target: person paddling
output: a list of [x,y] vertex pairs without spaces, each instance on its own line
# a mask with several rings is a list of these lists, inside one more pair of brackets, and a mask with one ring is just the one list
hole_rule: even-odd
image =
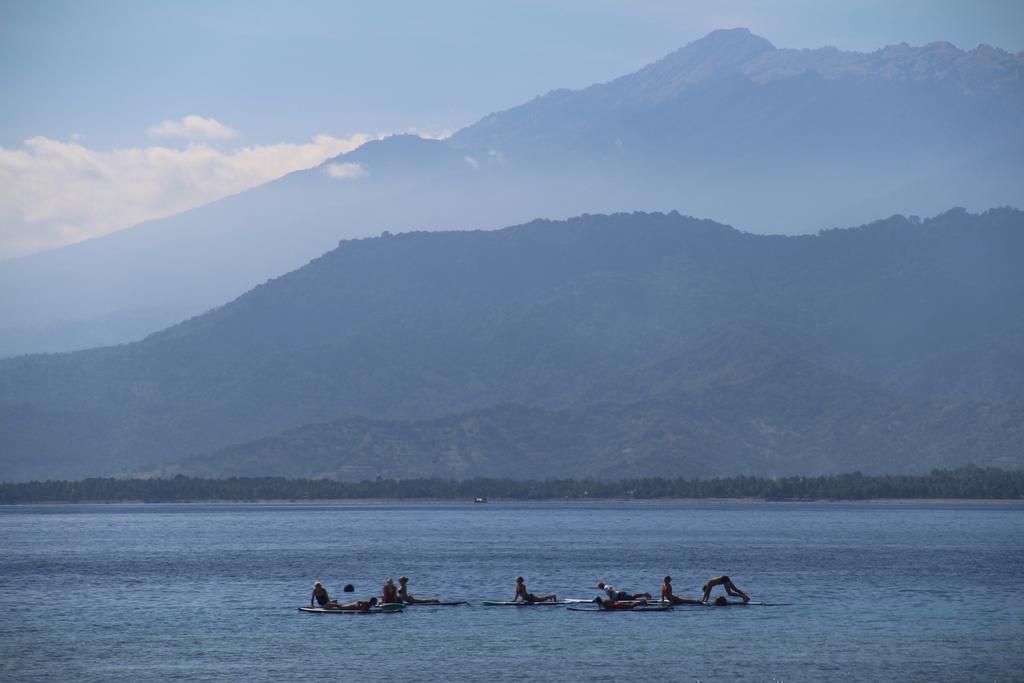
[[671,583],[671,576],[665,576],[662,588],[661,589],[661,600],[664,602],[675,605],[680,604],[702,604],[701,600],[683,598],[674,595]]
[[750,601],[750,597],[733,583],[729,577],[724,575],[711,578],[703,587],[703,594],[701,602],[707,603],[712,589],[716,586],[721,585],[725,590],[728,595],[742,598],[743,602],[745,603]]
[[383,587],[383,596],[381,602],[383,604],[388,604],[399,603],[400,601],[398,594],[398,589],[395,585],[391,576],[388,576]]
[[399,581],[398,596],[400,601],[409,604],[440,604],[439,599],[418,599],[408,593],[407,584],[409,580],[407,576],[400,576]]
[[535,595],[529,592],[526,587],[524,577],[520,576],[516,580],[516,595],[512,602],[521,601],[532,603],[552,601],[553,602],[557,601],[556,594],[548,594],[540,596]]

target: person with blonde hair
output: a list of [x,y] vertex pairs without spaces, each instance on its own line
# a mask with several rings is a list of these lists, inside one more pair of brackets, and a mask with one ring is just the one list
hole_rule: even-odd
[[337,606],[338,604],[336,600],[332,600],[323,585],[318,580],[314,584],[310,602],[310,607],[314,606],[314,600],[322,607],[327,607],[332,605]]
[[382,597],[381,604],[392,604],[401,602],[398,595],[398,590],[394,583],[393,578],[388,576],[382,590]]

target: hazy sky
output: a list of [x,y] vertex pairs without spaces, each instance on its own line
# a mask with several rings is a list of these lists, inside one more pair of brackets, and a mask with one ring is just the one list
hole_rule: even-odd
[[443,136],[483,116],[559,87],[580,87],[628,73],[717,28],[745,26],[781,47],[833,46],[865,52],[898,42],[918,44],[944,39],[968,50],[983,42],[1014,52],[1024,50],[1024,0],[747,0],[712,2],[653,0],[601,0],[374,2],[189,2],[0,0],[0,82],[3,104],[0,120],[0,257],[31,252],[182,210],[317,162],[378,134],[405,130]]

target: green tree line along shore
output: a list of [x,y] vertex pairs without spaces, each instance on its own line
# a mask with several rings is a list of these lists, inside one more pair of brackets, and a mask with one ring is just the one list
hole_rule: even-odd
[[858,472],[833,476],[770,478],[742,476],[710,479],[644,478],[617,480],[578,479],[522,480],[480,478],[460,480],[426,478],[402,480],[378,479],[373,481],[347,482],[324,479],[292,479],[273,477],[239,477],[212,479],[184,477],[141,479],[90,478],[78,481],[40,481],[0,484],[0,504],[15,504],[57,502],[118,502],[135,501],[158,502],[285,500],[302,501],[341,499],[426,499],[453,500],[480,497],[521,500],[560,499],[656,499],[747,498],[770,500],[863,500],[893,498],[918,499],[938,498],[959,499],[1024,499],[1024,472],[970,466],[953,470],[934,470],[925,476],[897,475],[867,476]]

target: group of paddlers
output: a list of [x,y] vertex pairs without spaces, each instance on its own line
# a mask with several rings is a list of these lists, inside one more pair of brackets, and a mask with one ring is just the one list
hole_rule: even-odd
[[[330,597],[326,589],[319,581],[315,582],[310,602],[311,608],[315,603],[326,609],[352,609],[361,610],[380,604],[440,604],[440,600],[434,599],[416,598],[409,593],[407,586],[409,579],[405,576],[399,577],[399,586],[395,585],[393,578],[388,576],[382,590],[382,598],[372,597],[367,600],[360,600],[348,602],[340,602]],[[354,587],[350,583],[343,588],[344,592],[354,592]]]
[[[660,602],[672,605],[697,604],[708,604],[712,590],[716,586],[722,586],[728,595],[741,598],[745,603],[750,601],[749,596],[737,587],[728,576],[715,576],[702,586],[703,594],[700,600],[680,597],[674,594],[671,576],[665,576],[661,587]],[[630,609],[636,606],[636,602],[645,602],[652,599],[651,593],[632,593],[618,590],[607,584],[599,582],[596,587],[604,590],[608,597],[594,599],[600,606],[607,609]],[[715,601],[716,606],[728,604],[726,596],[719,596]]]
[[[439,600],[432,598],[416,598],[408,592],[408,577],[400,576],[397,587],[391,577],[387,578],[382,590],[382,596],[348,602],[340,602],[330,597],[326,589],[319,581],[315,582],[310,602],[311,607],[316,603],[324,609],[364,610],[379,604],[441,604]],[[727,575],[712,577],[702,586],[703,594],[700,599],[683,598],[674,594],[671,576],[665,576],[658,601],[673,605],[696,604],[708,604],[712,590],[715,586],[721,586],[729,596],[740,597],[744,603],[751,601],[749,596],[735,585]],[[597,582],[596,587],[604,592],[606,597],[597,597],[593,601],[605,609],[630,609],[654,599],[649,591],[637,593],[620,590],[604,582]],[[557,602],[557,596],[553,594],[536,595],[527,589],[524,577],[520,576],[516,578],[516,593],[512,602],[540,603],[545,602]],[[724,596],[719,596],[712,604],[723,605],[729,604]],[[352,584],[344,586],[344,592],[354,592]]]
[[[737,587],[728,576],[715,576],[702,586],[703,594],[700,600],[680,597],[674,594],[671,575],[664,578],[659,601],[673,605],[692,604],[708,604],[713,587],[721,585],[728,595],[741,598],[745,603],[750,601],[749,596]],[[606,609],[632,609],[638,605],[654,599],[649,591],[636,593],[620,590],[604,582],[598,582],[595,587],[605,592],[606,597],[596,597],[593,602]],[[557,601],[556,594],[536,595],[527,590],[524,578],[521,576],[516,579],[517,586],[514,601],[538,602]],[[724,595],[716,599],[715,604],[720,605],[728,604]]]

